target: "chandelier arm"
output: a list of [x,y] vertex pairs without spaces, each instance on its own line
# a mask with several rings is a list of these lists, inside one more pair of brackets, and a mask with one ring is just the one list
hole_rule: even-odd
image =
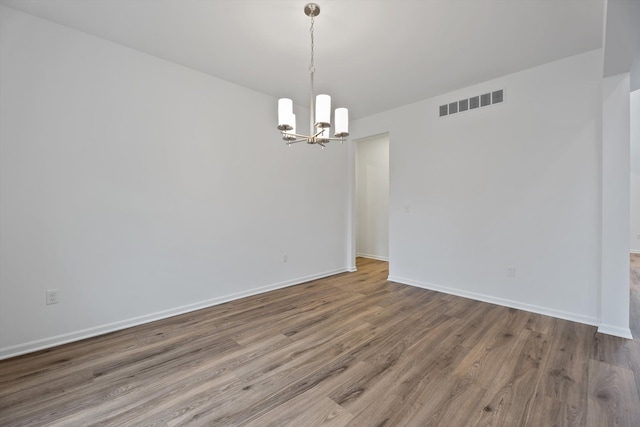
[[306,141],[306,139],[295,139],[297,140],[289,141],[285,141],[286,144],[289,145],[302,142]]
[[296,138],[296,139],[300,138],[301,139],[306,139],[313,138],[306,135],[293,133],[289,132],[282,132],[280,133],[284,136],[292,136]]
[[[286,131],[280,131],[283,136],[289,135],[287,136],[293,136],[297,138],[299,138],[312,139],[317,137],[324,132],[323,131],[322,129],[318,131],[317,131],[309,136],[309,135],[294,133]],[[325,139],[329,139],[336,140],[341,138],[322,138]]]

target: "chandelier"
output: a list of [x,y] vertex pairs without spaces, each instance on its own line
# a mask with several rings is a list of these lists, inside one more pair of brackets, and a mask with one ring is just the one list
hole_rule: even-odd
[[348,136],[348,108],[337,108],[334,115],[335,119],[335,137],[330,137],[331,96],[324,94],[316,95],[314,104],[314,18],[320,14],[320,7],[314,3],[310,3],[304,6],[304,13],[311,18],[310,34],[311,38],[311,59],[309,67],[310,77],[310,128],[309,135],[305,135],[296,133],[296,119],[293,110],[293,101],[288,98],[281,98],[278,102],[278,127],[287,145],[305,141],[309,144],[317,144],[324,148],[326,143],[333,141],[344,142],[344,138]]

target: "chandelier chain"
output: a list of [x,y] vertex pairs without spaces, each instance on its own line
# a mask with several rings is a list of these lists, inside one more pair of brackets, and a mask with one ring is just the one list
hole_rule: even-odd
[[309,69],[310,72],[313,73],[315,72],[314,63],[314,16],[315,15],[311,14],[311,25],[310,29],[311,43],[311,57]]

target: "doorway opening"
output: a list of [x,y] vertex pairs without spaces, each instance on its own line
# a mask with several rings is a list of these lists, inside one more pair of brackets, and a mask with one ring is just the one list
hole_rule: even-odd
[[354,200],[355,244],[355,256],[385,261],[389,261],[389,133],[360,139],[355,141],[355,196]]

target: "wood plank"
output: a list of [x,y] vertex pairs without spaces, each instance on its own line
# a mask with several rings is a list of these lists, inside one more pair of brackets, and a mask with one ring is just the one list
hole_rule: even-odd
[[496,373],[500,369],[516,342],[517,333],[513,328],[511,324],[511,318],[507,318],[500,319],[491,319],[490,326],[483,334],[483,339],[478,342],[456,368],[453,372],[453,376],[459,379],[467,379],[475,384],[479,387],[485,389],[489,388],[494,381]]
[[580,424],[584,424],[581,419],[586,420],[586,409],[583,405],[587,398],[589,353],[593,345],[593,335],[595,331],[595,327],[562,320],[558,320],[554,335],[551,339],[549,357],[546,362],[541,384],[541,390],[545,396],[557,401],[567,404],[569,408],[580,408],[572,413],[573,419]]
[[495,379],[491,386],[487,391],[486,398],[482,405],[482,411],[478,419],[477,426],[496,425],[527,425],[532,410],[531,406],[537,393],[542,375],[541,364],[547,355],[549,348],[547,336],[524,329],[520,333],[510,353],[496,374]]
[[586,408],[576,407],[567,404],[545,396],[544,393],[538,393],[535,399],[535,403],[530,412],[527,425],[532,426],[545,426],[570,427],[580,427],[587,426],[586,413]]
[[589,367],[589,375],[587,416],[590,425],[606,427],[607,426],[627,426],[631,427],[640,425],[640,406],[633,373],[629,370],[594,360],[590,360]]
[[[428,387],[431,381],[429,374],[437,370],[444,370],[448,366],[454,365],[456,354],[460,359],[464,355],[459,348],[448,344],[456,340],[455,334],[450,333],[452,326],[461,324],[458,319],[447,319],[445,322],[435,327],[415,344],[409,345],[405,342],[400,342],[385,352],[380,352],[369,359],[371,369],[358,378],[330,392],[328,396],[358,418],[358,422],[365,420],[367,424],[374,425],[382,422],[386,419],[391,422],[390,414],[401,414],[405,412],[405,407],[418,397],[421,391]],[[379,400],[382,393],[385,397],[384,401]]]

